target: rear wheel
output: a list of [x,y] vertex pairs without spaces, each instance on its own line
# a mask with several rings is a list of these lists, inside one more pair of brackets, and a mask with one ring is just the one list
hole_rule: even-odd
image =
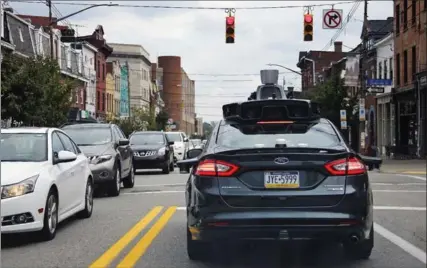
[[364,240],[357,244],[353,244],[345,243],[344,246],[344,250],[345,254],[349,259],[358,260],[364,260],[369,259],[370,256],[374,245],[374,228],[372,225],[369,237],[365,240]]
[[210,244],[206,242],[198,241],[192,239],[192,236],[187,226],[187,253],[190,260],[193,260],[198,261],[198,260],[202,261],[207,259],[209,255]]

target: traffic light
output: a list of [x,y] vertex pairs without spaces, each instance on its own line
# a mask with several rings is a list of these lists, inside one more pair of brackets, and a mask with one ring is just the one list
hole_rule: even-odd
[[233,16],[230,16],[226,17],[226,43],[235,43],[235,17]]
[[304,41],[313,41],[313,15],[311,14],[305,14],[304,17]]

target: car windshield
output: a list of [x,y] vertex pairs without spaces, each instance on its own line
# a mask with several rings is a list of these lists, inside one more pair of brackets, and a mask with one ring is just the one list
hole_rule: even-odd
[[46,134],[40,133],[1,133],[1,148],[0,152],[2,162],[38,162],[47,161],[48,157],[47,148],[47,142]]
[[182,141],[181,136],[179,133],[168,133],[166,134],[169,141],[177,142],[181,142]]
[[265,131],[268,126],[260,127],[260,125],[248,126],[231,125],[227,124],[221,126],[217,138],[217,144],[222,147],[237,148],[257,148],[261,147],[270,148],[274,148],[276,144],[277,139],[284,139],[287,147],[328,148],[332,148],[340,145],[340,139],[330,125],[326,123],[315,123],[310,125],[304,124],[291,124],[278,126],[274,126],[274,131]]
[[164,144],[164,139],[163,134],[157,133],[139,133],[131,136],[130,140],[130,144],[135,145],[149,145],[160,144]]
[[103,128],[99,127],[92,128],[86,127],[79,128],[64,128],[63,130],[74,140],[77,145],[82,146],[99,145],[108,143],[112,141],[112,137],[110,128],[104,127]]

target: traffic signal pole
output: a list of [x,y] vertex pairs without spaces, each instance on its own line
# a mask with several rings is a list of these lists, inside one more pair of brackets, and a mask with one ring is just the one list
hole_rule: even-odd
[[[368,38],[368,0],[364,0],[364,21],[363,28],[362,51],[362,58],[359,62],[360,78],[360,99],[361,99],[365,100],[366,94],[366,77],[365,73],[367,60],[366,58],[368,54],[367,48]],[[360,139],[359,144],[359,153],[362,153],[362,150],[366,148],[365,137],[367,134],[365,130],[366,126],[365,125],[366,116],[365,115],[365,120],[360,120],[359,131],[359,135]],[[359,118],[360,116],[360,108],[361,110],[360,100],[359,101]],[[364,146],[362,148],[362,138]],[[364,108],[365,110],[366,106],[364,103],[365,107]],[[367,115],[366,114],[366,112],[363,114]],[[365,101],[362,102],[365,103]]]

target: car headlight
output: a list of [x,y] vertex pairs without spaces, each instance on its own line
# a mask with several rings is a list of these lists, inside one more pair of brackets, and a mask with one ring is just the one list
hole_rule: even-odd
[[163,147],[158,150],[158,155],[162,156],[165,155],[166,149],[167,148]]
[[102,155],[100,156],[96,156],[92,158],[91,157],[90,163],[95,165],[98,164],[109,161],[111,158],[112,160],[112,155]]
[[1,193],[1,199],[5,199],[20,196],[34,192],[35,186],[39,175],[35,175],[20,182],[15,184],[10,185],[2,186]]

